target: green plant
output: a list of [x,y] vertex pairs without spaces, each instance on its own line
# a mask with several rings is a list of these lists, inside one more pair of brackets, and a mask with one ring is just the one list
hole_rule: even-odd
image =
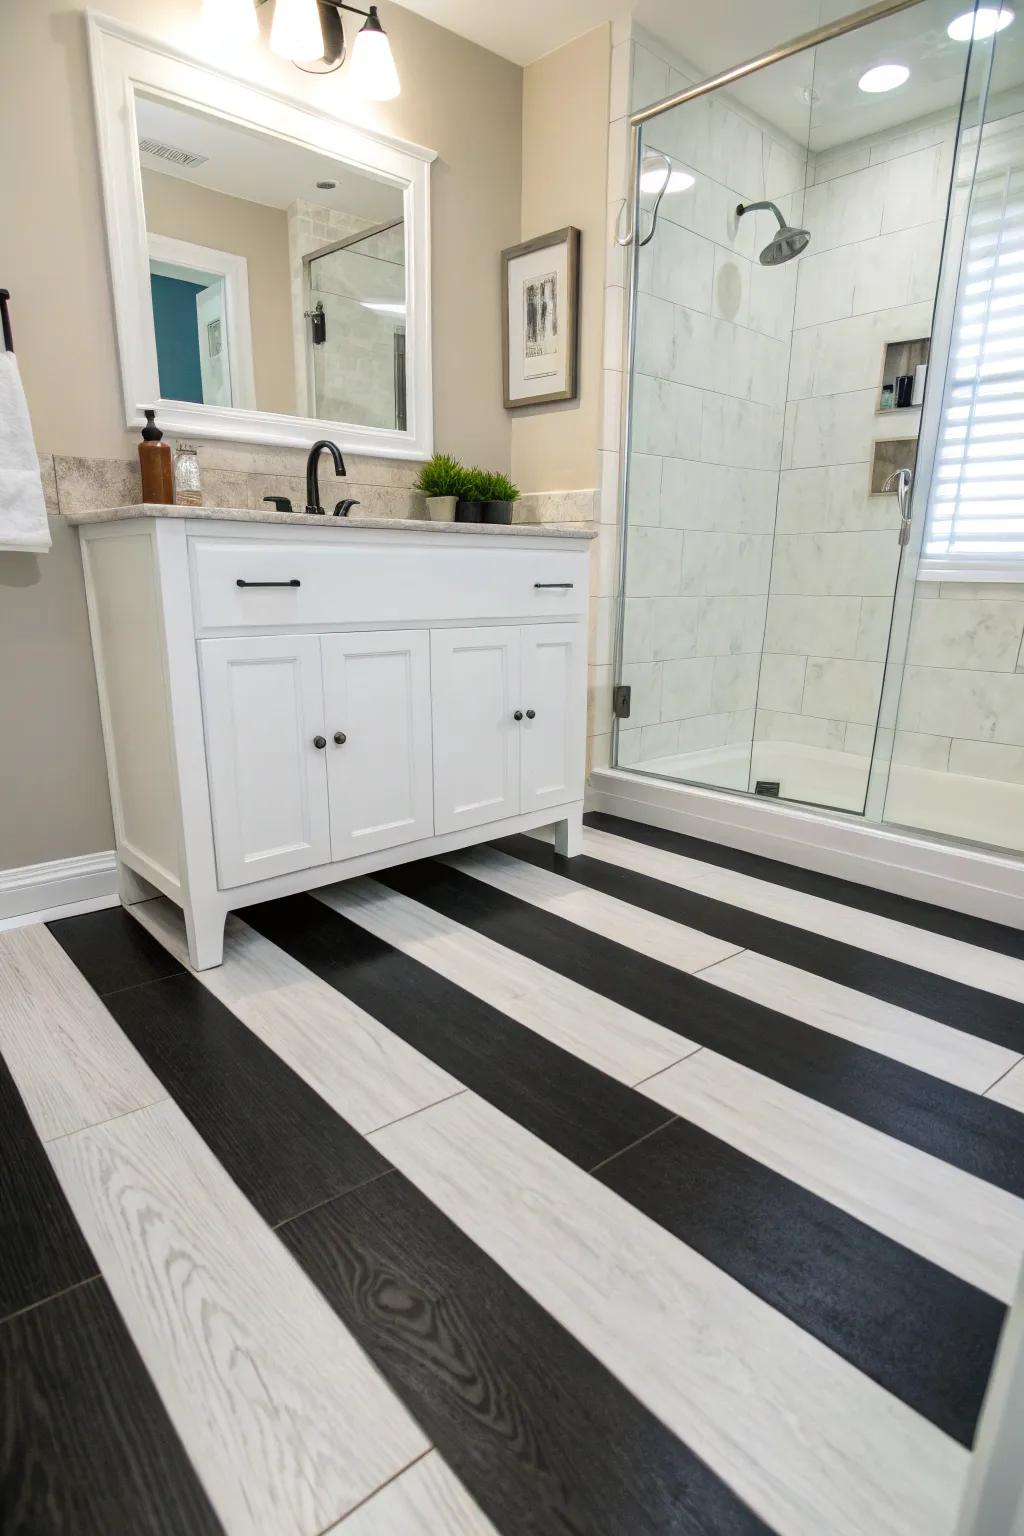
[[500,473],[495,473],[489,477],[491,483],[488,497],[485,499],[501,502],[514,502],[520,498],[520,492],[517,486],[506,476]]
[[428,497],[449,496],[459,497],[464,495],[464,487],[470,472],[466,470],[459,460],[448,454],[437,453],[422,466],[415,487]]
[[464,500],[513,502],[519,498],[520,492],[506,475],[476,468],[472,468],[466,471],[465,484],[461,494]]

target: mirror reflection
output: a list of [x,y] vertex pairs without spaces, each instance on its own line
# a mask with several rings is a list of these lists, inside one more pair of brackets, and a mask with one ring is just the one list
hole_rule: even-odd
[[401,187],[289,140],[258,134],[213,115],[140,94],[136,99],[136,121],[149,253],[150,292],[162,399],[226,406],[388,429],[406,430],[406,248]]

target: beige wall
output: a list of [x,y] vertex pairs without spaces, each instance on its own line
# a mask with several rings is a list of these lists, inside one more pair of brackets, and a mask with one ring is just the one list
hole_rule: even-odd
[[285,413],[296,413],[295,371],[287,211],[256,203],[198,186],[182,178],[143,169],[142,178],[148,231],[242,256],[246,259],[257,409]]
[[522,239],[528,239],[571,223],[581,229],[580,367],[578,399],[562,404],[519,408],[512,412],[512,475],[520,485],[535,490],[589,488],[595,484],[600,429],[610,53],[610,28],[606,23],[527,67],[524,72],[523,126]]
[[[0,142],[23,150],[5,155],[0,248],[0,282],[11,290],[16,345],[40,453],[123,460],[134,454],[134,437],[124,426],[83,18],[84,0],[0,0]],[[319,77],[301,73],[259,45],[223,61],[230,69],[329,111],[429,146],[439,154],[432,168],[433,354],[437,446],[502,469],[509,466],[511,430],[501,393],[499,251],[520,238],[522,70],[391,3],[386,20],[404,89],[395,103],[359,105],[348,95],[344,74]],[[44,556],[0,555],[0,869],[108,849],[112,837],[90,652],[74,533],[61,523],[56,551]],[[157,7],[135,0],[103,0],[103,11],[197,54],[205,47],[199,25],[200,0],[165,0]],[[222,446],[218,456],[234,470],[261,465],[235,462]],[[259,12],[265,32],[272,7]]]

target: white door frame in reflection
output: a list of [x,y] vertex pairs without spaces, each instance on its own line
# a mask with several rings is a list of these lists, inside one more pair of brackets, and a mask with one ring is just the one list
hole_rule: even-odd
[[[345,452],[422,460],[433,452],[433,422],[430,303],[430,165],[436,153],[417,145],[349,124],[284,95],[235,77],[109,18],[89,13],[87,23],[113,292],[127,427],[142,427],[144,408],[155,405],[165,433],[305,448],[321,437],[333,438]],[[391,183],[402,191],[406,244],[406,328],[408,352],[407,430],[371,427],[264,411],[161,400],[149,276],[149,253],[135,117],[136,93],[186,107],[193,106],[261,134],[281,137]]]

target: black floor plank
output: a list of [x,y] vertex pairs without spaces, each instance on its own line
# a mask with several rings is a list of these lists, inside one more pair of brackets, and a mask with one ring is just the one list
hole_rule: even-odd
[[0,1528],[5,1536],[202,1536],[216,1536],[223,1531],[102,1280],[94,1280],[0,1325]]
[[[104,1001],[114,1018],[255,1208],[272,1225],[378,1176],[390,1166],[374,1147],[336,1115],[328,1104],[190,974],[183,974],[108,994]],[[91,982],[87,963],[78,962]]]
[[672,1118],[668,1112],[478,999],[416,960],[410,958],[310,896],[302,895],[250,906],[241,914],[245,921],[455,1077],[580,1166],[590,1168]]
[[88,978],[94,990],[102,996],[116,990],[184,973],[184,967],[144,928],[122,908],[118,907],[55,921],[47,925],[74,962]]
[[679,1120],[601,1167],[595,1177],[965,1446],[970,1448],[1006,1309],[1001,1303],[695,1125]]
[[98,1267],[80,1231],[6,1064],[0,1059],[0,1311],[1,1320],[98,1274]]
[[1024,960],[1024,933],[1019,929],[790,864],[728,846],[602,813],[588,813],[584,819],[587,825],[724,868],[928,930]]
[[556,972],[797,1091],[1016,1194],[1024,1196],[1024,1116],[1011,1109],[721,989],[599,935],[442,864],[426,861],[375,875],[378,880]]
[[680,1442],[597,1361],[401,1175],[397,1172],[282,1226],[280,1235],[502,1536],[766,1536],[769,1530],[710,1469]]
[[526,835],[496,841],[495,847],[540,867],[552,869],[582,884],[711,935],[878,998],[1024,1054],[1024,1005],[876,954],[634,872],[600,859],[582,856],[569,861],[557,855],[550,846]]

